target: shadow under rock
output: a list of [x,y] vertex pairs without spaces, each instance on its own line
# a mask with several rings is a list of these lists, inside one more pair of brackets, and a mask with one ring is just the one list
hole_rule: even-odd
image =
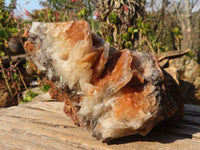
[[[151,132],[145,136],[137,135],[132,135],[115,139],[110,141],[107,143],[108,145],[123,144],[135,142],[142,142],[140,141],[147,142],[158,142],[163,144],[172,143],[175,141],[179,140],[188,139],[192,139],[192,135],[196,133],[200,132],[199,130],[195,130],[187,129],[185,130],[189,130],[190,134],[178,133],[174,132],[174,130],[183,130],[179,125],[179,123],[183,122],[183,120],[178,121],[180,122],[172,123],[168,123],[164,122],[159,124],[153,128]],[[171,131],[169,130],[172,129]]]
[[192,104],[199,105],[200,103],[200,102],[196,96],[196,86],[195,88],[194,84],[191,83],[183,80],[179,80],[179,86],[181,98],[183,99],[185,104]]

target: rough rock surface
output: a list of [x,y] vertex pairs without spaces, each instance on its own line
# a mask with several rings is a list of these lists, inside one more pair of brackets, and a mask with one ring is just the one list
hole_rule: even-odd
[[179,118],[183,113],[183,103],[179,97],[178,86],[171,76],[160,69],[158,62],[154,54],[143,52],[132,52],[126,49],[118,51],[111,47],[106,43],[97,35],[92,32],[87,22],[83,21],[73,21],[64,23],[33,23],[29,33],[29,39],[25,44],[26,51],[33,70],[42,75],[46,75],[47,81],[51,86],[50,95],[54,98],[65,102],[64,111],[72,120],[75,124],[86,128],[90,131],[92,135],[104,141],[128,135],[135,134],[147,135],[155,125],[162,120],[172,118]]
[[167,64],[164,68],[177,82],[179,84],[180,94],[185,103],[190,104],[200,104],[200,65],[193,59],[187,56],[183,56],[183,57],[176,58],[172,58],[168,60],[168,66]]

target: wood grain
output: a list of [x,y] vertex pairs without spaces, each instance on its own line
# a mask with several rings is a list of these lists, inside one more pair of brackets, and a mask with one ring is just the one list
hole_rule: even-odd
[[145,150],[167,150],[171,149],[176,150],[198,150],[200,146],[200,107],[192,105],[185,105],[185,115],[183,119],[179,122],[171,124],[167,124],[161,125],[157,127],[145,137],[138,135],[134,135],[117,139],[107,144],[106,143],[102,143],[94,138],[85,130],[79,127],[74,126],[70,119],[63,113],[63,109],[64,103],[53,100],[44,100],[36,100],[35,101],[8,108],[0,108],[0,149],[3,150],[69,150],[131,150],[138,150],[136,149]]

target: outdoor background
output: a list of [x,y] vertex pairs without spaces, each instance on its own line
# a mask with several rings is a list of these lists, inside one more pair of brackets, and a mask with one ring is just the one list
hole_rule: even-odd
[[[75,20],[85,20],[89,22],[92,30],[112,46],[120,50],[127,48],[131,50],[144,51],[152,52],[158,55],[164,55],[169,52],[173,55],[177,52],[182,52],[186,50],[190,50],[186,55],[178,60],[172,62],[168,61],[164,67],[172,67],[176,68],[175,72],[172,76],[176,77],[179,83],[183,97],[187,97],[186,103],[200,104],[200,71],[199,67],[200,59],[200,0],[97,0],[45,0],[41,1],[37,0],[0,0],[0,67],[1,71],[0,84],[2,94],[11,95],[12,99],[17,99],[7,105],[15,105],[22,102],[28,102],[38,94],[31,91],[24,98],[22,93],[29,88],[33,80],[41,83],[41,79],[34,73],[28,74],[26,70],[27,66],[26,61],[16,61],[13,56],[17,56],[25,53],[23,46],[24,42],[28,39],[28,32],[33,21],[44,22],[61,22]],[[43,90],[48,91],[49,86],[41,84]]]

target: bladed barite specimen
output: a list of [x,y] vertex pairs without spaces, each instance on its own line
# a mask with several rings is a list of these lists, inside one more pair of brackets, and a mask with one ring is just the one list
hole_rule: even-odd
[[119,51],[112,47],[97,35],[92,32],[87,22],[83,21],[72,21],[63,23],[44,23],[34,22],[29,32],[29,39],[25,44],[28,60],[31,67],[30,68],[40,74],[45,75],[47,83],[51,85],[50,94],[52,97],[65,102],[64,111],[72,120],[75,124],[83,127],[89,130],[92,135],[104,141],[133,134],[147,135],[155,125],[163,119],[178,118],[183,114],[183,103],[179,97],[178,87],[176,83],[170,75],[162,71],[154,54],[146,52],[131,51],[127,49]]

